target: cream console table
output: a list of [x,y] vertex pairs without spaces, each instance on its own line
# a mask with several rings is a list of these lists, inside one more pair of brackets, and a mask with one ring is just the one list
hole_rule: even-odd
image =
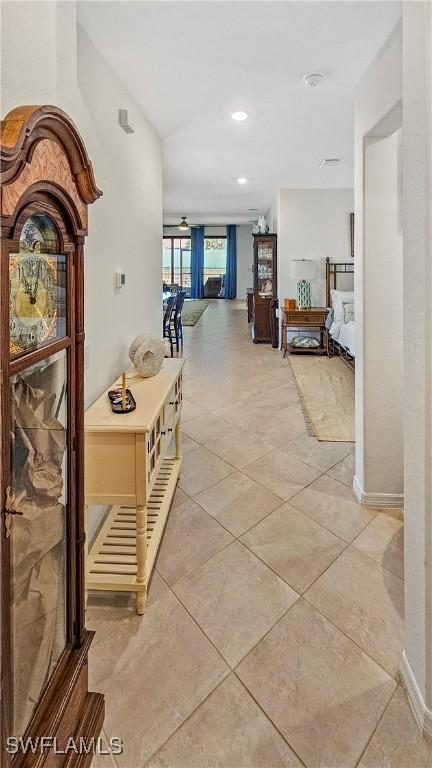
[[[85,487],[86,505],[110,505],[111,509],[87,557],[87,590],[135,591],[137,614],[144,614],[148,584],[176,486],[181,464],[181,439],[180,422],[182,398],[182,377],[183,359],[167,359],[157,376],[145,379],[133,372],[127,375],[127,385],[136,400],[136,410],[128,414],[113,414],[106,391],[88,410],[85,417]],[[171,456],[168,449],[175,436],[175,455]]]

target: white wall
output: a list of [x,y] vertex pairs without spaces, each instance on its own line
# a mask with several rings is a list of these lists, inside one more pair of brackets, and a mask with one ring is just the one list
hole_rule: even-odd
[[[280,305],[286,297],[295,297],[297,278],[292,276],[292,261],[296,259],[316,260],[316,277],[311,281],[312,295],[312,303],[316,306],[325,306],[325,260],[328,256],[332,261],[351,262],[349,216],[353,209],[353,189],[289,189],[279,191],[279,199],[277,227],[278,239],[278,293]],[[274,215],[276,211],[272,211],[270,215]]]
[[[89,234],[86,253],[86,343],[90,348],[90,366],[86,373],[86,401],[91,402],[128,363],[127,352],[130,343],[135,336],[145,331],[161,336],[162,149],[159,137],[79,26],[78,31],[78,84],[84,108],[89,112],[93,130],[87,135],[87,147],[95,168],[97,182],[105,195],[90,210]],[[136,133],[126,134],[118,125],[118,107],[127,108]],[[126,287],[115,291],[113,285],[114,270],[126,272]]]
[[[161,319],[160,285],[161,281],[162,185],[162,149],[160,139],[126,90],[77,24],[75,2],[3,2],[2,8],[2,114],[21,104],[54,104],[65,109],[75,122],[85,142],[94,167],[96,181],[104,195],[89,210],[89,233],[86,244],[86,344],[89,363],[85,376],[86,404],[91,403],[127,363],[127,349],[132,337],[145,330],[160,334]],[[118,125],[118,108],[129,109],[136,133],[127,135]],[[126,272],[126,287],[116,293],[113,286],[113,273],[117,268]]]
[[237,225],[237,299],[245,299],[246,295],[247,289],[253,287],[253,252],[252,229],[252,225]]
[[363,363],[368,373],[364,382],[364,481],[368,492],[403,494],[403,298],[403,246],[401,212],[401,130],[385,138],[371,139],[365,143],[364,172],[365,197],[364,202],[364,249],[363,258],[365,282],[364,291],[364,335],[366,340]]
[[[368,136],[385,136],[400,127],[402,86],[402,32],[399,24],[375,59],[357,87],[355,97],[355,297],[356,331],[355,411],[356,429],[356,469],[355,486],[357,494],[361,497],[363,493],[394,494],[389,500],[394,506],[400,502],[403,468],[393,466],[394,456],[387,465],[382,428],[384,418],[392,425],[392,413],[381,414],[381,433],[374,428],[373,415],[375,408],[377,373],[374,347],[376,343],[374,336],[380,322],[389,323],[381,310],[379,318],[369,317],[369,305],[376,311],[376,295],[386,282],[393,286],[392,273],[382,271],[378,284],[376,269],[368,276],[364,242],[365,156],[365,141]],[[380,466],[380,472],[375,472],[373,461]],[[398,477],[398,482],[391,485],[390,478]],[[379,268],[381,258],[374,266]],[[376,261],[376,256],[371,256],[371,261]],[[377,485],[385,480],[385,486]]]
[[[161,295],[162,173],[162,148],[160,139],[124,87],[78,26],[75,2],[2,2],[2,20],[2,115],[22,104],[53,104],[62,108],[72,117],[85,142],[94,168],[96,181],[104,195],[89,210],[89,234],[86,242],[85,309],[86,342],[85,401],[88,406],[128,364],[127,349],[132,338],[145,330],[160,335],[162,318]],[[129,109],[135,133],[127,135],[118,125],[118,108]],[[126,286],[117,293],[113,288],[113,272],[118,269],[126,272]],[[90,536],[101,515],[93,514],[90,519]]]
[[[280,291],[281,273],[281,260],[279,255],[280,243],[280,229],[281,207],[281,191],[277,190],[270,206],[266,214],[266,218],[269,228],[270,233],[277,234],[277,274],[278,296],[279,298],[281,295]],[[279,321],[279,325],[281,326],[282,313],[280,309],[276,311]]]
[[402,673],[420,725],[432,736],[432,467],[431,461],[432,409],[432,364],[431,355],[432,333],[432,117],[432,5],[428,3],[404,3],[403,12],[403,215],[404,237],[404,307],[405,408],[404,421],[405,474],[405,650],[402,661]]

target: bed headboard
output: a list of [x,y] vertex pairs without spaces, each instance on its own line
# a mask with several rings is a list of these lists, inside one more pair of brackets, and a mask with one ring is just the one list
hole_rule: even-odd
[[340,263],[335,263],[331,262],[328,256],[326,260],[326,306],[331,307],[330,298],[330,293],[331,289],[338,289],[338,279],[343,275],[352,274],[354,280],[354,262]]

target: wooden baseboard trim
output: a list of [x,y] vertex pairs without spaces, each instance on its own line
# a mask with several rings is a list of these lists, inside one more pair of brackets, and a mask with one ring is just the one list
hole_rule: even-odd
[[372,493],[368,493],[363,490],[356,475],[355,474],[353,482],[353,490],[356,497],[360,503],[368,507],[379,508],[403,508],[404,504],[404,494]]
[[424,736],[432,737],[432,710],[427,707],[417,683],[410,665],[407,659],[405,649],[401,656],[400,672],[403,683],[406,690],[410,705],[417,723]]
[[[86,702],[82,718],[78,726],[76,740],[83,739],[83,743],[89,748],[93,742],[96,746],[101,733],[104,720],[105,711],[104,696],[98,693],[89,692],[86,698]],[[93,759],[96,753],[91,750],[87,752],[84,750],[78,754],[71,752],[64,765],[64,768],[90,768]]]

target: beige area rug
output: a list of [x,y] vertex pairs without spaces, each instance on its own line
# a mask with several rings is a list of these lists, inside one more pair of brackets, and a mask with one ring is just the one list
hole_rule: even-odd
[[290,355],[289,360],[304,408],[318,440],[323,441],[355,441],[354,411],[354,372],[338,357],[332,358],[304,355]]
[[182,317],[182,325],[187,326],[194,326],[198,321],[202,315],[209,305],[209,301],[205,300],[197,300],[185,300],[183,308]]

